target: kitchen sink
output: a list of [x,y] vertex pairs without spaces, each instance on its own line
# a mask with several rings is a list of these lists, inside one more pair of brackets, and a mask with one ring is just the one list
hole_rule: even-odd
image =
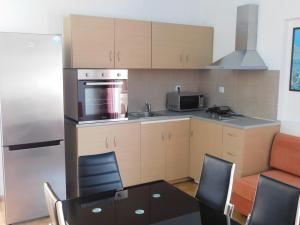
[[129,116],[137,118],[145,118],[154,117],[161,116],[160,114],[153,112],[131,112],[133,113],[129,113]]

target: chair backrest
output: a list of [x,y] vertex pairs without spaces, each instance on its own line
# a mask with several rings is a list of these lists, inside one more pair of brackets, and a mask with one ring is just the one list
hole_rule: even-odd
[[58,220],[56,208],[56,203],[59,199],[58,198],[51,187],[49,183],[47,183],[47,182],[43,184],[44,188],[44,191],[49,214],[51,222],[52,225],[61,225],[58,222]]
[[[265,176],[261,175],[259,179],[256,195],[251,215],[248,224],[251,225],[268,225],[270,224],[275,225],[299,225],[299,206],[298,208],[299,200],[300,190],[297,188],[273,179]],[[298,219],[295,218],[298,217]]]
[[66,225],[65,219],[64,216],[62,202],[59,200],[58,200],[55,205],[56,207],[57,216],[58,220],[58,225]]
[[235,167],[235,164],[206,154],[204,158],[201,176],[197,192],[196,193],[196,197],[201,203],[206,205],[212,209],[225,214],[228,208],[231,196],[233,179]]
[[109,153],[100,154],[96,155],[84,156],[79,157],[79,166],[78,170],[79,174],[79,192],[80,196],[87,196],[92,194],[110,191],[121,190],[123,189],[123,186],[118,166],[116,157],[115,152],[107,152]]

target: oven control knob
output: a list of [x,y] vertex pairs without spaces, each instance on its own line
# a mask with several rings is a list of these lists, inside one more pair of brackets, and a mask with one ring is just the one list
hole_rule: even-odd
[[85,76],[88,77],[88,73],[86,73]]
[[117,76],[120,77],[122,75],[119,73],[117,73]]
[[104,73],[102,73],[101,76],[104,77]]

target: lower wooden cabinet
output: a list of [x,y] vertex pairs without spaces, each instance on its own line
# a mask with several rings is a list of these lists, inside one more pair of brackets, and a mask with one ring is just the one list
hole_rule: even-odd
[[169,122],[167,128],[168,129],[166,133],[167,138],[166,155],[166,180],[172,181],[188,177],[189,175],[189,153],[190,155],[189,146],[189,136],[190,124],[189,120],[181,120],[177,121]]
[[191,119],[191,126],[190,149],[190,177],[197,181],[199,181],[201,173],[203,160],[205,153],[218,157],[222,157],[222,153],[220,149],[222,142],[222,126],[219,124],[203,120],[195,119]]
[[198,182],[200,177],[204,155],[207,153],[221,158],[236,163],[236,169],[235,176],[237,177],[255,174],[268,168],[270,150],[274,136],[280,130],[280,125],[274,125],[257,127],[245,129],[234,128],[214,121],[210,121],[193,118],[186,118],[182,119],[162,120],[154,121],[119,123],[108,125],[83,126],[77,127],[75,123],[68,121],[65,124],[66,162],[67,192],[68,198],[74,197],[78,196],[78,157],[86,155],[100,154],[106,152],[115,151],[117,158],[124,187],[146,182],[163,179],[168,181],[175,182],[190,177]]
[[201,173],[204,155],[207,153],[232,162],[236,164],[235,177],[238,177],[250,175],[258,173],[267,169],[269,165],[269,159],[270,151],[273,139],[276,133],[280,132],[280,125],[265,126],[243,129],[236,128],[213,122],[195,119],[191,119],[190,158],[190,177],[199,182],[199,180]]
[[143,183],[156,180],[165,179],[165,170],[166,162],[165,145],[166,139],[164,125],[167,123],[158,122],[153,123],[142,123],[141,126],[141,179]]
[[[70,180],[69,184],[74,186],[66,189],[70,189],[71,197],[78,196],[77,183],[78,185],[77,174],[78,157],[86,155],[100,154],[106,152],[115,151],[124,187],[135,185],[141,183],[141,173],[140,131],[140,123],[125,123],[127,124],[106,125],[81,127],[77,128],[74,126],[66,125],[66,140],[76,139],[72,141],[78,144],[74,144],[66,146],[68,154],[67,159],[67,170],[77,171],[68,173],[72,177],[67,177],[67,184]],[[73,134],[72,137],[68,137],[68,134]],[[71,190],[75,188],[77,190]]]
[[164,179],[170,181],[172,181],[188,177],[189,161],[189,119],[184,119],[182,120],[161,121],[151,122],[146,122],[141,124],[141,170],[142,182],[147,182],[155,180]]

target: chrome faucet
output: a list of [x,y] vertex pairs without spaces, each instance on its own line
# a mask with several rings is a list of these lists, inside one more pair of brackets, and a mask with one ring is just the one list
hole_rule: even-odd
[[145,112],[146,112],[150,113],[151,111],[151,105],[147,100],[145,103],[146,108]]

